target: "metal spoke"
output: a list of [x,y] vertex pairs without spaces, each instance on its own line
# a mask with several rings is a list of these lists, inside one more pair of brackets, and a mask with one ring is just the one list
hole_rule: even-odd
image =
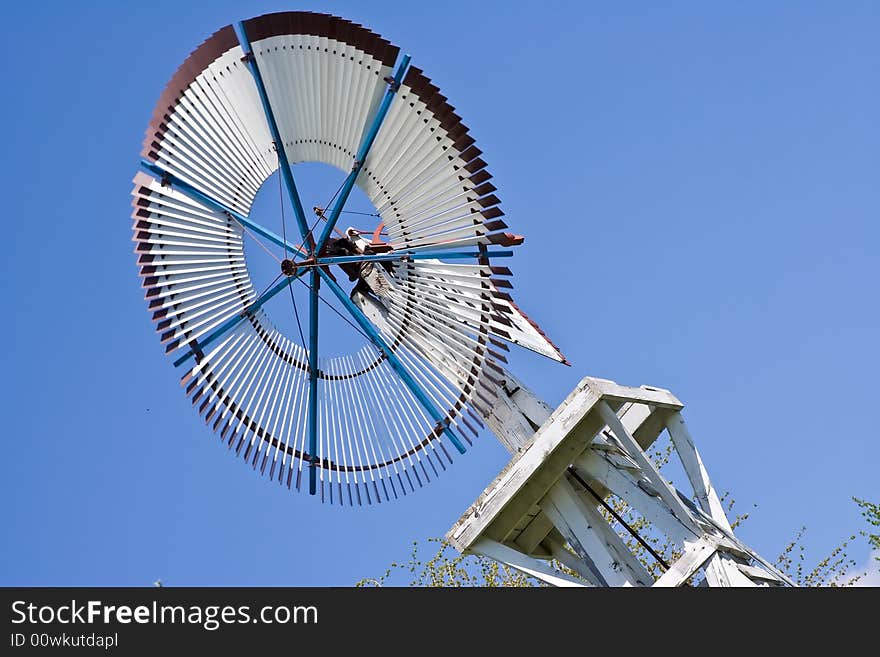
[[289,285],[290,281],[300,276],[306,272],[306,268],[299,268],[290,276],[285,276],[283,280],[274,285],[261,295],[240,313],[228,319],[174,362],[175,367],[180,365],[194,355],[196,351],[201,351],[208,345],[229,331],[235,328],[243,321],[251,316],[280,291]]
[[301,201],[294,181],[289,161],[286,152],[259,68],[255,57],[243,22],[238,22],[238,35],[241,46],[245,54],[244,58],[253,76],[278,156],[280,168],[303,240],[306,244],[313,245],[314,241],[309,231]]
[[450,426],[449,422],[431,401],[394,352],[381,336],[370,321],[333,279],[320,268],[313,268],[312,272],[318,272],[328,286],[377,347],[383,352],[391,366],[405,385],[425,409],[433,420],[437,422],[439,428],[446,432],[450,440],[461,454],[466,451],[463,443]]
[[391,103],[399,88],[405,72],[409,65],[410,55],[404,55],[391,81],[376,115],[364,134],[351,172],[345,180],[332,208],[326,224],[313,250],[317,254],[321,252],[332,232],[347,200],[385,118]]
[[294,253],[306,258],[307,253],[298,246],[292,244],[268,229],[254,222],[203,192],[194,186],[186,182],[159,166],[146,160],[141,160],[141,168],[161,182],[170,186],[192,200],[210,207],[214,210],[230,217],[244,227],[265,238],[279,246],[285,247]]
[[[281,217],[282,233],[282,237],[285,243],[283,259],[288,259],[288,250],[286,246],[287,239],[286,228],[286,221],[284,209],[284,204],[281,175],[278,177],[279,185],[279,206]],[[281,154],[276,152],[278,157],[279,169],[281,165]]]
[[309,395],[308,418],[309,446],[309,491],[312,496],[316,493],[316,467],[318,462],[317,445],[318,363],[318,327],[320,268],[311,268],[311,274],[309,304],[310,311],[309,334]]

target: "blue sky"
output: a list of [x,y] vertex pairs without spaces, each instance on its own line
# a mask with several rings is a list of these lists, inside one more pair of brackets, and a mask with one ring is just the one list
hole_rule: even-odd
[[[506,453],[489,434],[432,486],[395,504],[359,509],[331,507],[268,484],[222,449],[183,396],[146,313],[132,251],[129,194],[143,133],[160,91],[187,54],[215,29],[241,18],[282,9],[324,10],[363,23],[408,51],[456,107],[484,152],[511,228],[528,238],[512,262],[516,298],[564,351],[574,367],[565,368],[527,353],[513,355],[512,369],[553,406],[585,375],[669,388],[686,403],[685,415],[718,489],[731,491],[741,509],[753,512],[739,534],[766,556],[775,557],[802,524],[807,526],[807,559],[815,562],[862,525],[851,495],[880,500],[876,386],[878,339],[880,117],[880,7],[874,2],[680,3],[529,3],[189,2],[157,0],[149,3],[16,3],[7,7],[3,174],[8,247],[0,263],[7,314],[0,330],[4,350],[2,491],[4,540],[0,544],[0,585],[148,585],[158,578],[172,585],[344,585],[381,573],[390,561],[405,558],[412,541],[442,535],[507,461]],[[852,555],[864,562],[869,549],[859,541]]]

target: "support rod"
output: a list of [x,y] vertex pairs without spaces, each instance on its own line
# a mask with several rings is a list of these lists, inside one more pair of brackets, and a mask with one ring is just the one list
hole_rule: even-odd
[[484,254],[476,251],[470,252],[458,252],[454,251],[446,252],[441,251],[433,252],[418,252],[396,251],[392,253],[373,255],[341,256],[323,257],[317,259],[317,263],[321,265],[351,263],[376,262],[388,261],[388,262],[412,260],[442,259],[476,259],[484,256],[493,257],[513,257],[513,251],[489,251]]
[[344,206],[350,194],[389,109],[391,102],[396,94],[410,61],[410,55],[404,55],[392,79],[389,83],[387,90],[374,118],[365,131],[362,137],[361,144],[357,152],[353,168],[345,180],[328,217],[327,222],[314,248],[315,255],[319,254],[326,244]]
[[266,89],[243,22],[237,24],[239,41],[245,54],[243,58],[253,76],[271,135],[276,149],[280,169],[304,244],[313,245],[314,239],[309,230],[300,198],[293,177],[292,172],[285,148],[268,96]]
[[328,274],[321,269],[317,269],[324,281],[377,347],[382,351],[391,367],[428,413],[437,423],[437,428],[445,431],[451,442],[461,454],[465,452],[464,444],[449,424],[449,420],[436,408],[418,383],[405,367],[396,354],[381,336],[375,327],[363,313],[360,309]]
[[600,496],[588,484],[579,474],[576,469],[570,466],[567,470],[581,486],[629,533],[636,541],[640,543],[665,570],[669,570],[669,565],[624,519]]

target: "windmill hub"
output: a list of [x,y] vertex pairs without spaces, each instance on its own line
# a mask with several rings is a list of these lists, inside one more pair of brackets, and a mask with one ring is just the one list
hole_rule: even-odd
[[281,271],[284,275],[289,277],[295,275],[297,268],[297,264],[293,260],[289,259],[284,259],[281,263]]

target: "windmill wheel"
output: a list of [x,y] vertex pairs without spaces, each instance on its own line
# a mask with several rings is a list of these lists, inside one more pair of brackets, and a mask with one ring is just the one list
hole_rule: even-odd
[[[217,31],[189,56],[164,90],[149,125],[133,193],[134,240],[149,309],[194,407],[228,447],[270,479],[339,504],[381,503],[434,479],[475,436],[500,387],[506,342],[515,342],[561,361],[563,356],[517,308],[507,293],[509,269],[492,264],[523,240],[505,231],[490,175],[467,129],[431,81],[390,43],[360,25],[333,16],[304,12],[263,15]],[[307,217],[295,181],[296,164],[313,160],[341,169],[343,181],[333,204]],[[308,287],[307,332],[287,336],[275,326],[263,307],[269,299],[303,285]],[[284,183],[293,225],[263,226],[250,217],[255,197],[266,180],[277,170]],[[321,356],[321,308],[324,301],[341,309],[359,333],[342,355]],[[355,184],[369,197],[381,222],[370,238],[351,230],[339,237],[338,219]],[[278,278],[265,289],[255,289],[243,254],[246,234],[278,252]]]

